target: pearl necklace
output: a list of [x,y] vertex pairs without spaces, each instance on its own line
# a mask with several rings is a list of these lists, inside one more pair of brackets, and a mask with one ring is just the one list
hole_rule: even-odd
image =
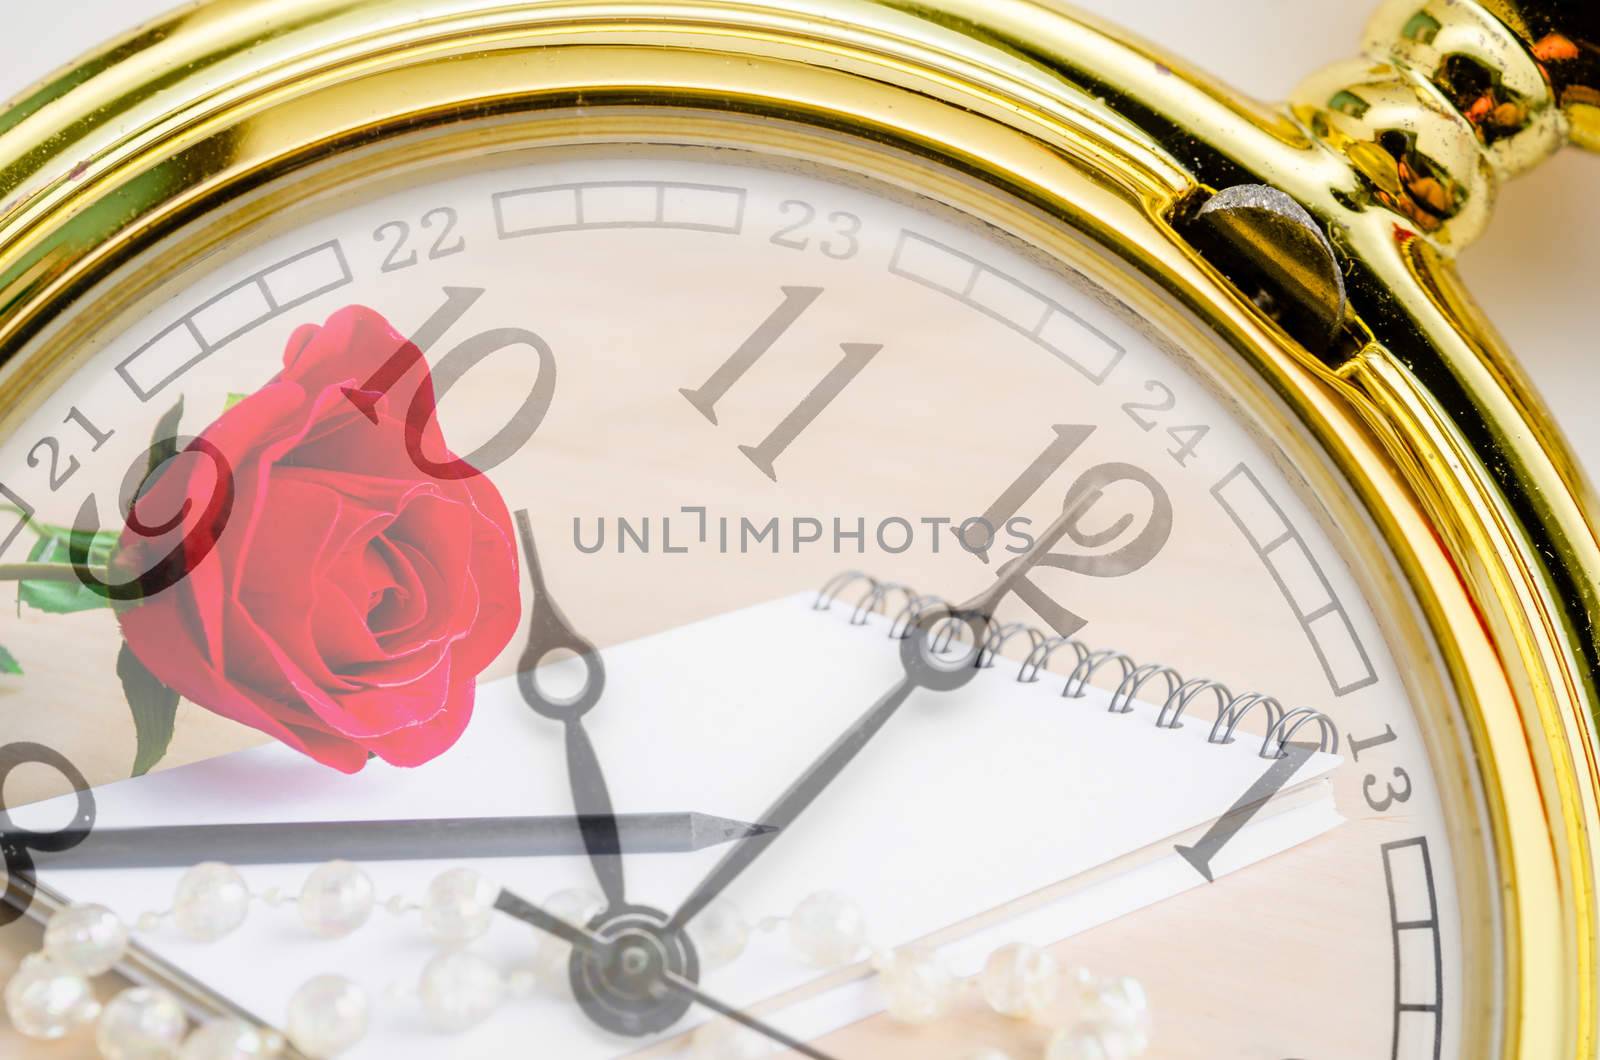
[[[733,903],[721,898],[692,921],[687,929],[706,970],[727,965],[744,953],[754,933],[774,933],[786,927],[789,949],[797,959],[821,968],[836,968],[869,956],[891,1018],[909,1024],[928,1024],[948,1014],[965,990],[1000,1015],[1055,1027],[1043,1060],[1131,1060],[1146,1051],[1150,1024],[1149,1003],[1140,982],[1130,977],[1100,978],[1083,969],[1064,969],[1048,950],[1022,943],[1005,944],[989,955],[979,975],[963,983],[929,950],[915,946],[889,950],[871,946],[864,912],[852,899],[832,891],[805,897],[787,917],[765,917],[753,926]],[[38,1039],[57,1039],[95,1022],[97,1047],[105,1060],[172,1055],[182,1060],[268,1060],[283,1053],[286,1042],[277,1032],[234,1019],[215,1019],[191,1030],[179,1001],[160,988],[133,987],[101,1006],[88,980],[109,970],[127,953],[130,929],[113,911],[97,904],[74,904],[55,913],[46,927],[42,951],[26,957],[4,991],[6,1008],[17,1031]],[[491,925],[498,886],[474,870],[456,867],[436,875],[418,903],[396,895],[380,904],[393,916],[419,914],[424,928],[442,948],[423,968],[414,986],[390,987],[386,1000],[419,1003],[432,1027],[442,1032],[463,1032],[485,1020],[508,999],[525,999],[540,989],[566,991],[570,944],[554,937],[540,938],[530,965],[506,972],[466,947]],[[253,900],[275,908],[292,901],[307,932],[324,939],[344,937],[364,926],[380,903],[371,877],[355,863],[332,861],[313,869],[293,900],[274,887],[256,896],[236,868],[219,862],[197,864],[180,877],[170,910],[142,913],[135,921],[138,932],[155,933],[168,925],[195,942],[219,941],[243,925]],[[284,1024],[289,1041],[310,1057],[332,1058],[350,1050],[366,1036],[373,1006],[365,988],[340,975],[317,975],[303,983],[290,998]],[[691,1039],[694,1060],[745,1060],[771,1053],[771,1041],[723,1017],[697,1028]],[[587,923],[605,907],[600,895],[572,888],[552,895],[543,907],[569,923]],[[1012,1060],[1006,1052],[989,1047],[969,1060]]]

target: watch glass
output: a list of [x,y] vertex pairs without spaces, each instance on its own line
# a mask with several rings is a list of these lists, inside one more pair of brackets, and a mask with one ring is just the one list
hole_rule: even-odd
[[[1465,1005],[1494,973],[1493,949],[1464,944],[1491,916],[1466,904],[1486,863],[1442,707],[1421,702],[1398,567],[1351,544],[1326,472],[1299,466],[1230,376],[1147,313],[1087,244],[1071,259],[911,186],[757,150],[614,144],[521,151],[364,185],[288,207],[177,269],[149,263],[153,294],[92,333],[0,444],[4,564],[29,564],[0,626],[9,661],[10,818],[44,836],[92,808],[92,832],[71,850],[34,849],[41,881],[68,901],[103,903],[132,927],[137,945],[309,1050],[333,1047],[352,1021],[308,1024],[302,987],[315,975],[342,975],[366,1001],[346,1056],[494,1056],[521,1040],[554,1057],[614,1056],[668,1040],[720,1056],[736,1033],[775,1051],[786,1036],[830,1057],[1032,1055],[1072,1033],[1111,1056],[1436,1057],[1461,1052]],[[250,891],[239,923],[196,896],[192,862],[226,862]],[[332,887],[302,889],[320,861],[359,863]]]

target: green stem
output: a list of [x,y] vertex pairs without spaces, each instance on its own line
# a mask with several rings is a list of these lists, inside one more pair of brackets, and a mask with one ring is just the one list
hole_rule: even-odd
[[[79,578],[73,566],[66,564],[35,562],[0,564],[0,581],[74,581]],[[108,567],[87,567],[92,574],[104,580],[109,574]]]

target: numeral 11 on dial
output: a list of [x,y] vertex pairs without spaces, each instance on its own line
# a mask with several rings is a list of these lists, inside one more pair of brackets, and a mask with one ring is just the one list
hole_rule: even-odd
[[[680,392],[712,425],[718,422],[714,406],[746,374],[822,293],[821,287],[784,286],[782,302],[733,353],[698,388],[680,388]],[[739,445],[739,450],[771,480],[777,481],[774,463],[832,401],[837,398],[881,349],[879,344],[841,343],[844,356],[797,404],[758,445]]]

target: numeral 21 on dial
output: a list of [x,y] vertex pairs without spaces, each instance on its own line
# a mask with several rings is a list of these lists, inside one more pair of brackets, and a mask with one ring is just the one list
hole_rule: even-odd
[[[698,388],[680,388],[680,392],[711,424],[717,424],[716,403],[754,366],[822,293],[818,287],[784,286],[782,302],[731,355]],[[738,449],[771,480],[778,481],[773,464],[832,401],[837,398],[882,348],[880,344],[840,343],[844,357],[813,387],[758,445],[741,444]]]

